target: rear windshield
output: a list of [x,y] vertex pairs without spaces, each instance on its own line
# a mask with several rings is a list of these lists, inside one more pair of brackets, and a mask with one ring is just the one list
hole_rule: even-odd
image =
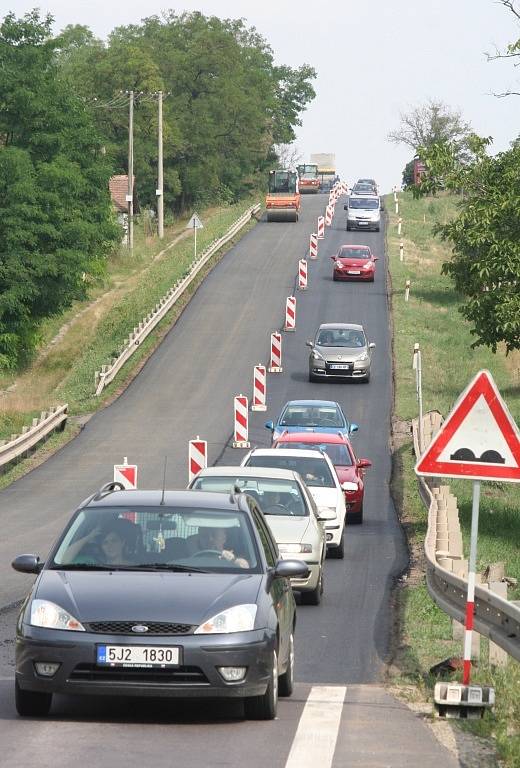
[[50,568],[143,570],[160,569],[204,571],[211,572],[258,571],[258,557],[256,543],[249,519],[243,512],[193,507],[143,507],[129,508],[82,508],[69,523],[49,563]]
[[330,427],[344,428],[345,424],[341,414],[335,406],[316,406],[297,405],[293,406],[288,406],[283,413],[280,423],[281,426]]
[[313,443],[289,441],[286,442],[278,441],[276,445],[277,448],[294,449],[300,449],[304,450],[315,449],[325,452],[329,457],[335,466],[352,466],[353,463],[349,452],[346,445],[338,443]]
[[289,469],[300,473],[305,482],[308,486],[331,487],[336,487],[327,462],[323,459],[307,457],[297,457],[281,455],[280,456],[272,455],[266,456],[252,454],[249,459],[247,466],[266,467]]
[[237,476],[203,476],[196,479],[192,489],[215,492],[230,493],[233,488],[238,486],[241,490],[254,498],[258,503],[264,513],[268,515],[276,515],[307,516],[308,512],[298,483],[294,481],[275,478],[245,477],[237,473]]
[[349,208],[354,209],[374,210],[379,209],[379,201],[376,199],[367,198],[363,199],[354,199],[350,198],[348,204]]

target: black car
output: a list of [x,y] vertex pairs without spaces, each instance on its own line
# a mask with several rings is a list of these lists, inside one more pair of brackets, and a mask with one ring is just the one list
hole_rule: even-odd
[[227,495],[197,491],[126,491],[118,484],[108,484],[78,508],[44,564],[36,555],[19,555],[12,564],[17,571],[39,574],[21,609],[17,628],[15,689],[18,714],[41,717],[50,711],[53,693],[186,697],[237,697],[244,700],[246,717],[271,720],[276,714],[278,695],[291,695],[293,686],[295,605],[289,578],[307,576],[308,568],[302,561],[279,559],[278,548],[255,500],[241,493]]

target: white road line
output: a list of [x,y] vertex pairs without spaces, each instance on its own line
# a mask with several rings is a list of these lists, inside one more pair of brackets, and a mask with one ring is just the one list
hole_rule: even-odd
[[336,686],[314,686],[311,690],[300,719],[286,764],[285,768],[330,768],[333,758],[336,745],[346,690],[346,687]]

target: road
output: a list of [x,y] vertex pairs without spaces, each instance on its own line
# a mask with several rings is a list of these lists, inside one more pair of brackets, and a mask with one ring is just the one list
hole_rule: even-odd
[[[366,482],[365,523],[347,528],[345,560],[326,562],[324,601],[320,607],[298,607],[296,696],[281,703],[279,719],[272,724],[243,722],[241,712],[210,706],[149,705],[137,702],[73,701],[57,696],[50,721],[21,721],[15,717],[12,696],[12,659],[15,607],[4,609],[0,623],[0,741],[16,748],[11,762],[0,759],[2,767],[38,754],[39,765],[63,765],[76,757],[100,766],[167,765],[203,765],[211,755],[213,764],[231,766],[245,765],[307,765],[294,755],[312,755],[317,745],[306,747],[310,729],[298,727],[299,718],[312,716],[313,696],[322,697],[323,729],[333,722],[334,738],[323,737],[332,748],[333,766],[378,766],[437,765],[441,758],[449,768],[458,764],[435,742],[429,731],[410,711],[387,694],[381,684],[388,650],[391,615],[389,601],[391,582],[406,566],[406,548],[389,492],[391,457],[389,443],[392,390],[390,337],[383,233],[346,233],[341,199],[332,226],[326,233],[317,262],[309,262],[309,290],[298,293],[296,332],[283,334],[283,374],[268,375],[268,411],[250,416],[250,441],[256,445],[268,445],[270,436],[263,423],[276,416],[285,400],[302,397],[336,399],[360,429],[354,439],[357,455],[374,461]],[[285,297],[294,292],[298,259],[307,254],[308,238],[325,203],[325,196],[310,196],[303,199],[303,214],[298,224],[259,223],[227,255],[204,282],[173,329],[133,383],[117,401],[93,417],[74,441],[30,474],[0,492],[3,535],[0,544],[0,606],[11,606],[24,595],[31,580],[10,570],[9,561],[20,551],[44,554],[78,502],[112,477],[112,465],[125,457],[139,465],[139,487],[157,487],[161,484],[164,458],[168,456],[167,485],[182,488],[187,482],[187,440],[198,435],[208,440],[210,463],[238,464],[245,452],[231,447],[233,395],[250,394],[253,364],[268,361],[269,333],[283,326]],[[371,383],[308,383],[306,339],[311,337],[320,321],[359,321],[376,344]],[[367,242],[380,257],[375,283],[362,285],[332,282],[330,255],[344,242]]]

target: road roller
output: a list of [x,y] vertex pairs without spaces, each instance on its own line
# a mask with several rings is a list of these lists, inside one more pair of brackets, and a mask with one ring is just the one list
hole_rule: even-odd
[[268,193],[266,197],[266,203],[267,221],[297,222],[299,217],[300,205],[301,207],[298,175],[296,171],[286,170],[271,170],[269,174],[268,189]]

